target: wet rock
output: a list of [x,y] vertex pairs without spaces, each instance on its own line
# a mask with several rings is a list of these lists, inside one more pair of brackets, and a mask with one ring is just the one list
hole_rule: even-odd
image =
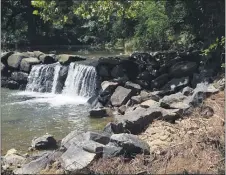
[[132,91],[131,89],[127,89],[121,86],[118,86],[113,94],[110,99],[111,100],[111,104],[114,106],[120,106],[127,103],[127,102],[132,95]]
[[136,94],[140,92],[141,90],[141,86],[138,84],[133,83],[129,81],[125,83],[125,88],[131,89],[133,94]]
[[208,118],[213,116],[214,114],[214,112],[213,108],[212,108],[208,106],[202,106],[200,112],[201,116]]
[[187,100],[187,97],[185,96],[180,92],[178,92],[178,93],[167,96],[164,96],[160,101],[160,106],[164,108],[178,109],[187,110],[191,107],[190,106]]
[[161,90],[165,92],[163,93],[168,95],[171,94],[175,92],[177,92],[189,84],[189,77],[183,77],[181,78],[176,78],[169,81]]
[[53,152],[49,152],[45,153],[40,157],[36,159],[29,162],[30,163],[24,164],[20,167],[22,168],[18,168],[13,171],[13,173],[18,174],[39,174],[40,171],[44,169],[47,165],[48,164],[53,160],[52,155],[53,157]]
[[92,109],[89,111],[90,117],[98,118],[107,117],[112,115],[112,110],[109,108],[95,108],[93,109]]
[[168,82],[169,78],[168,74],[162,74],[162,75],[158,77],[151,82],[151,87],[154,88],[159,88],[163,86],[164,84]]
[[99,76],[104,77],[109,77],[109,73],[107,67],[106,67],[102,65],[98,67],[98,71],[97,71],[99,75]]
[[33,139],[31,145],[34,148],[38,150],[43,150],[47,149],[56,148],[57,146],[56,140],[54,139],[52,135],[50,135],[46,134],[48,135],[44,135],[38,138]]
[[20,87],[19,83],[15,82],[17,81],[9,80],[11,81],[7,81],[6,84],[7,84],[6,87],[8,87],[10,89],[19,89],[19,85]]
[[150,149],[148,144],[137,137],[136,135],[124,133],[120,133],[122,134],[113,134],[110,139],[110,142],[113,143],[118,146],[123,148],[123,150],[127,155],[142,154],[150,154]]
[[45,54],[41,54],[38,58],[43,64],[51,64],[55,62],[54,56],[53,58],[51,55]]
[[62,55],[58,55],[57,58],[60,63],[64,65],[67,65],[71,63],[72,62],[81,61],[86,60],[86,58],[82,56],[78,55],[72,55],[64,54],[60,54]]
[[22,59],[25,58],[26,58],[23,54],[19,53],[15,53],[9,56],[7,61],[7,65],[12,68],[19,69],[20,64]]
[[189,76],[193,74],[195,71],[196,73],[197,68],[197,64],[195,62],[181,61],[183,62],[179,62],[172,66],[169,71],[170,76],[174,78],[179,78]]
[[188,87],[186,87],[182,90],[182,94],[186,96],[188,96],[192,95],[193,91],[193,88],[186,86]]
[[63,154],[60,158],[61,165],[63,168],[64,169],[70,172],[76,173],[78,171],[85,168],[86,167],[94,160],[96,155],[95,153],[91,153],[86,151],[81,148],[80,148],[75,145],[71,145],[67,150],[67,151],[63,153]]
[[26,72],[30,72],[31,69],[33,65],[39,64],[40,62],[37,58],[31,57],[30,58],[26,58],[22,59],[21,63],[20,64],[20,70]]
[[23,72],[12,72],[11,77],[11,79],[19,83],[27,83],[28,78],[28,74]]

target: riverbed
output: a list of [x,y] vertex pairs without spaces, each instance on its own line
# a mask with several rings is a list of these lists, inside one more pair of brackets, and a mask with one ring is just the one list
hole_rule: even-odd
[[79,133],[89,130],[99,130],[103,129],[108,122],[112,120],[112,118],[108,118],[94,119],[90,118],[88,113],[90,106],[86,103],[87,99],[80,97],[73,97],[60,94],[42,93],[31,92],[12,90],[1,88],[1,132],[2,130],[1,151],[3,155],[8,149],[14,148],[23,152],[26,152],[31,144],[31,140],[35,137],[41,136],[47,133],[53,135],[58,141],[64,137],[73,130],[75,130]]

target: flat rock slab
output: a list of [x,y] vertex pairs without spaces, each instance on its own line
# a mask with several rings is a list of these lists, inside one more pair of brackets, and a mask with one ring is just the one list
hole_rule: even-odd
[[111,97],[111,99],[110,100],[112,105],[115,106],[120,106],[124,104],[126,104],[126,103],[132,95],[132,91],[131,89],[127,89],[121,86],[118,86],[115,91]]
[[26,58],[22,59],[21,63],[20,64],[20,70],[27,72],[31,72],[30,71],[33,65],[39,64],[40,62],[41,61],[36,58],[32,57],[28,58]]
[[72,145],[67,149],[66,153],[65,151],[61,157],[60,156],[60,161],[63,168],[64,169],[68,171],[75,172],[84,168],[88,166],[94,159],[96,155],[95,153],[91,153],[84,150],[80,148],[75,146],[76,145]]

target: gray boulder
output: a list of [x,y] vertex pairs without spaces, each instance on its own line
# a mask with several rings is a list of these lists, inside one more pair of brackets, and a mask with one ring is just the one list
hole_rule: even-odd
[[116,145],[112,143],[107,144],[103,149],[103,152],[102,157],[105,158],[109,158],[119,156],[123,154],[123,148]]
[[1,52],[1,63],[4,63],[2,64],[7,65],[7,63],[8,57],[12,55],[13,54],[15,53],[12,51],[9,52],[7,52],[3,54]]
[[118,86],[114,92],[110,99],[112,105],[115,106],[120,106],[127,103],[127,102],[130,98],[132,95],[132,91],[131,89],[127,89],[121,86]]
[[133,83],[129,81],[128,80],[125,84],[125,88],[131,89],[133,94],[136,94],[140,92],[141,90],[141,86],[138,84]]
[[43,54],[44,56],[44,53],[40,51],[33,51],[34,55],[34,57],[39,58],[39,56]]
[[23,72],[12,72],[11,77],[11,79],[19,83],[27,83],[28,78],[28,74]]
[[29,51],[25,52],[22,52],[20,53],[26,57],[34,57],[34,55],[35,57],[34,52],[30,52]]
[[113,78],[124,77],[125,73],[124,74],[124,69],[122,65],[117,65],[112,69],[111,74],[111,75]]
[[159,106],[159,103],[157,101],[150,99],[148,100],[147,100],[141,103],[140,106],[146,108],[153,106]]
[[81,148],[76,146],[77,145],[71,145],[67,150],[67,151],[63,153],[63,154],[60,158],[61,166],[62,166],[64,170],[75,173],[80,170],[85,168],[86,167],[94,160],[96,155],[95,153],[91,153],[86,151]]
[[122,134],[113,134],[110,139],[110,143],[111,142],[115,144],[120,147],[122,147],[125,152],[125,154],[131,155],[136,154],[150,154],[150,149],[148,144],[140,139],[135,135],[124,133],[120,133]]
[[22,59],[25,58],[26,58],[23,54],[19,53],[15,53],[9,56],[7,61],[7,65],[12,68],[19,69],[20,64]]
[[125,114],[126,109],[126,105],[123,105],[118,108],[118,112],[123,115]]
[[116,123],[110,122],[104,127],[103,131],[110,134],[114,134],[126,132],[124,130],[123,124],[122,126],[122,123]]
[[18,168],[13,171],[13,173],[18,174],[39,174],[41,170],[43,170],[47,165],[48,164],[52,161],[54,156],[53,152],[47,152],[45,153],[40,157],[36,159],[29,162],[30,163],[24,164],[20,167],[22,168]]
[[72,62],[81,61],[86,60],[86,58],[82,56],[78,55],[71,55],[65,54],[61,54],[57,56],[57,59],[61,64],[66,65],[70,64]]
[[38,138],[33,139],[31,145],[34,148],[38,150],[42,150],[45,149],[43,150],[47,149],[56,148],[57,146],[56,140],[54,139],[52,135],[47,135],[49,134],[45,135],[44,135]]
[[102,65],[101,64],[98,68],[98,72],[99,76],[104,77],[109,77],[109,73],[107,67]]
[[160,101],[160,106],[164,108],[178,109],[187,110],[191,107],[190,106],[186,96],[185,96],[180,92],[178,92],[178,93],[167,96],[164,96]]
[[21,61],[20,66],[20,70],[26,72],[30,72],[31,69],[33,65],[39,64],[40,62],[37,58],[31,57],[29,58],[25,58]]
[[19,89],[20,85],[20,84],[15,81],[11,80],[9,81],[7,81],[6,84],[7,84],[6,87],[8,87],[8,88],[13,90],[14,89]]
[[193,74],[195,71],[196,73],[197,68],[197,64],[195,62],[181,61],[183,62],[179,62],[172,66],[169,71],[170,76],[174,78],[179,78],[189,76]]
[[118,83],[116,82],[104,81],[101,83],[101,87],[103,92],[108,92],[106,91],[110,92],[113,92],[116,88],[118,85]]
[[132,96],[131,99],[131,105],[140,104],[142,102],[142,98],[139,94],[138,96]]
[[96,108],[92,109],[89,111],[90,117],[98,118],[107,117],[112,115],[112,112],[110,108],[106,108],[104,107],[102,108]]
[[54,57],[51,55],[46,54],[42,54],[37,58],[44,64],[51,64],[56,62]]
[[189,84],[189,77],[184,77],[180,78],[175,78],[171,80],[163,87],[162,88],[161,90],[165,93],[163,94],[167,94],[167,95],[171,94],[180,90]]
[[87,140],[89,141],[84,141],[82,146],[83,150],[87,151],[88,152],[97,154],[101,155],[103,152],[103,148],[106,146],[103,144],[99,143],[92,140]]

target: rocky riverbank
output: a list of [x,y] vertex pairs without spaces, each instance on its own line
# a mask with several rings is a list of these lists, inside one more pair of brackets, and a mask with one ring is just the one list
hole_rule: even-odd
[[[128,159],[132,159],[138,154],[149,155],[153,153],[152,145],[145,142],[148,140],[136,136],[146,130],[154,121],[159,120],[174,123],[179,119],[191,115],[196,107],[201,105],[206,98],[224,89],[225,81],[223,76],[217,81],[217,75],[220,64],[215,64],[211,63],[203,65],[202,61],[203,57],[199,55],[199,51],[178,52],[168,51],[169,52],[146,53],[135,53],[128,57],[124,58],[117,57],[101,58],[88,64],[95,66],[98,77],[99,86],[96,90],[96,95],[89,99],[89,101],[93,108],[90,112],[90,117],[105,117],[113,115],[114,121],[107,124],[103,131],[97,132],[90,131],[77,136],[73,131],[61,140],[59,146],[52,136],[44,136],[33,140],[31,146],[31,150],[49,150],[25,155],[20,155],[14,150],[10,150],[3,158],[3,169],[12,169],[15,174],[38,174],[45,170],[43,169],[56,170],[58,174],[67,173],[77,173],[84,170],[94,161],[98,159],[107,159],[120,156]],[[80,61],[84,59],[79,56],[57,56],[42,54],[36,57],[27,57],[21,56],[25,53],[8,53],[2,57],[2,72],[5,79],[2,80],[2,86],[15,89],[24,87],[26,83],[20,79],[25,80],[33,65],[40,64],[47,64],[59,61],[65,72],[61,75],[67,74],[68,66],[69,62]],[[209,116],[214,112],[210,105],[203,110],[203,114]],[[19,74],[18,79],[15,78],[14,74]],[[62,78],[61,85],[66,80]],[[34,54],[37,52],[33,52],[29,54]],[[62,89],[58,88],[60,93]],[[27,76],[19,76],[23,74]]]

